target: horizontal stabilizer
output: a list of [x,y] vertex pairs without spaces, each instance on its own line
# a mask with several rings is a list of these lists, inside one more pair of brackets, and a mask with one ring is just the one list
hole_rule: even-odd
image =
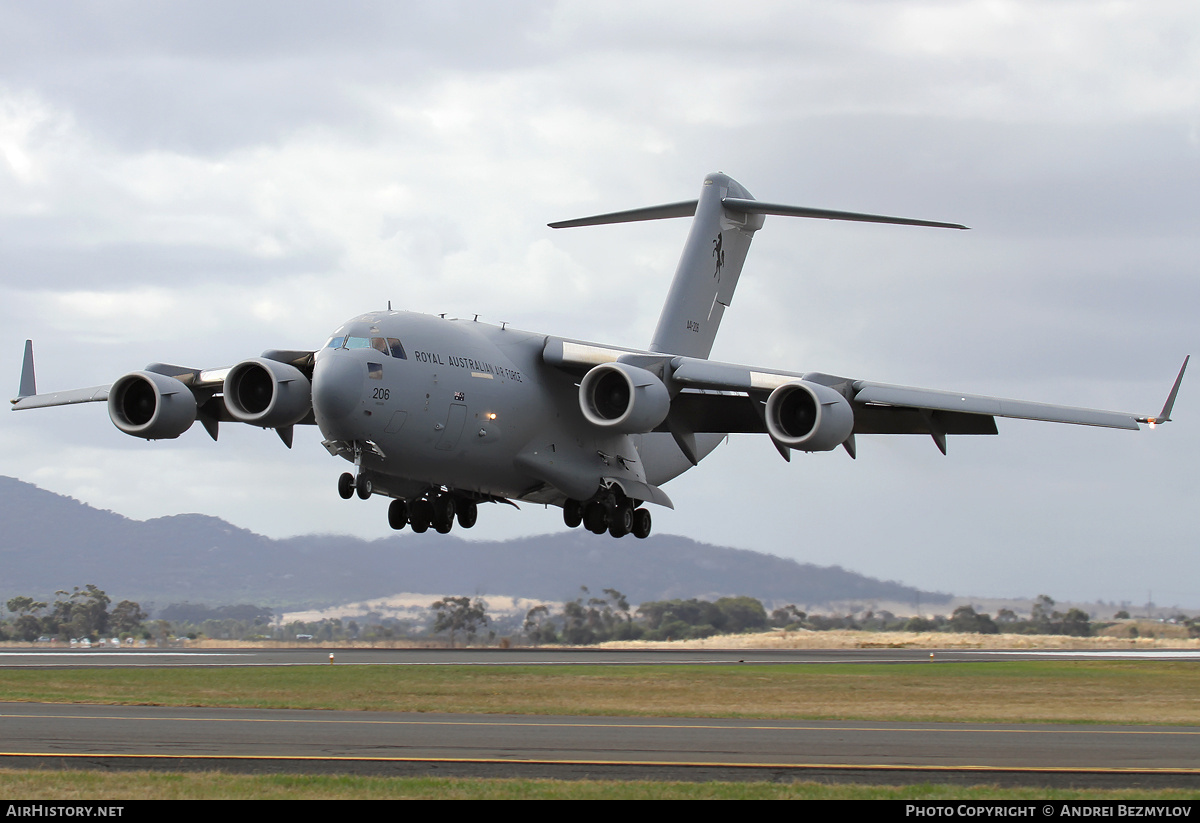
[[880,223],[917,226],[949,228],[968,230],[967,226],[959,224],[859,213],[829,210],[761,202],[753,199],[727,197],[722,200],[722,205],[730,211],[745,213],[814,218],[846,221]]
[[694,216],[698,200],[680,202],[609,213],[600,215],[547,224],[552,228],[566,228],[619,223],[633,222]]
[[[967,226],[961,224],[795,206],[762,202],[751,198],[726,197],[721,200],[722,206],[729,211],[739,213],[802,217],[847,221],[948,228],[967,230]],[[609,213],[547,224],[552,228],[567,228],[694,216],[698,201],[692,200],[675,203]]]

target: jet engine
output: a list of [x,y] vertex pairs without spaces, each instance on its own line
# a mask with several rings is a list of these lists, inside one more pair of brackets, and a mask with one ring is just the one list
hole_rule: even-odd
[[766,406],[766,425],[771,436],[778,442],[791,448],[806,451],[829,451],[840,445],[851,435],[854,425],[853,411],[845,397],[827,386],[798,380],[778,387],[769,396]]
[[197,405],[194,395],[187,385],[172,377],[148,371],[138,371],[121,376],[110,388],[107,404],[110,417],[117,428],[128,434],[150,440],[176,438],[188,429],[196,419]]
[[594,425],[622,433],[649,433],[665,419],[670,407],[670,399],[666,387],[658,377],[644,369],[622,363],[605,363],[594,367],[584,376],[579,388],[579,402],[585,418]]
[[277,428],[296,424],[308,415],[312,407],[312,394],[310,381],[300,370],[288,364],[263,358],[250,358],[231,368],[223,383],[224,403],[231,417],[238,421],[265,428]]

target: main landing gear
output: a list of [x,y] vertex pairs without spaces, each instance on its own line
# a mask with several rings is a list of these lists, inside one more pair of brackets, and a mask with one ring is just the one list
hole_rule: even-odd
[[651,515],[647,509],[639,507],[640,501],[631,500],[621,495],[611,495],[609,500],[594,499],[585,503],[570,498],[563,505],[564,522],[570,529],[582,525],[588,530],[596,534],[602,534],[606,531],[615,539],[631,534],[640,539],[648,537],[652,528]]
[[[441,490],[435,490],[413,499],[394,498],[388,507],[388,523],[393,530],[401,530],[408,524],[414,532],[423,533],[432,528],[439,533],[448,534],[456,521],[461,528],[470,529],[477,523],[477,501]],[[338,493],[344,499],[349,499],[356,494],[360,499],[367,500],[372,494],[372,484],[369,479],[345,472],[338,479]]]

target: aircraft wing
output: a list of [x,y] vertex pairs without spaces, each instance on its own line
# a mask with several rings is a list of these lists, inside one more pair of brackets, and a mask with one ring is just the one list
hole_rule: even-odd
[[12,405],[14,410],[19,410],[57,406],[91,402],[102,402],[107,400],[111,384],[101,386],[25,396],[14,399]]
[[[25,394],[26,386],[22,387],[21,394],[11,401],[13,410],[21,410],[68,405],[82,403],[107,401],[113,384],[38,394]],[[225,368],[214,370],[200,370],[162,364],[151,364],[145,370],[177,379],[196,391],[218,388],[229,370]]]
[[[242,422],[275,429],[285,444],[291,447],[293,425],[314,423],[309,391],[314,351],[270,350],[230,368],[198,369],[154,362],[141,371],[124,375],[113,384],[39,394],[36,388],[32,342],[27,340],[18,396],[11,401],[13,411],[94,402],[107,402],[114,395],[109,411],[115,425],[124,432],[148,439],[174,439],[198,419],[215,441],[219,422]],[[227,380],[234,371],[240,372],[237,385],[248,385],[246,375],[252,374],[250,388],[235,399],[224,396]],[[291,383],[300,388],[290,390],[287,400],[277,386]]]
[[855,380],[855,402],[880,406],[921,409],[935,411],[960,412],[970,414],[1137,430],[1139,422],[1151,422],[1152,418],[1137,414],[1061,406],[1041,403],[929,390]]
[[1185,359],[1161,413],[1154,414],[1108,411],[901,386],[811,372],[787,372],[649,352],[637,352],[548,337],[543,359],[555,366],[580,373],[604,363],[624,363],[651,371],[674,390],[668,417],[657,429],[677,435],[702,432],[773,433],[768,421],[771,396],[777,391],[800,383],[816,388],[809,392],[824,406],[847,402],[853,420],[845,446],[853,454],[853,434],[930,434],[944,453],[946,434],[996,434],[995,417],[1002,417],[1134,430],[1142,423],[1154,424],[1170,421],[1171,410],[1189,359]]

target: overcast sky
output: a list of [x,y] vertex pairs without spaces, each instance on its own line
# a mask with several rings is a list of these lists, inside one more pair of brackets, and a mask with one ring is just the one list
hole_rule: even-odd
[[[385,306],[508,322],[526,329],[628,346],[647,346],[689,225],[683,220],[552,231],[550,221],[695,197],[705,172],[725,171],[763,200],[967,223],[972,232],[766,218],[713,351],[714,359],[928,387],[1155,414],[1185,354],[1200,353],[1200,6],[1192,2],[890,2],[320,3],[288,2],[0,2],[0,364],[15,396],[24,338],[36,340],[40,391],[104,384],[154,361],[218,368],[271,348],[316,348],[348,317]],[[677,510],[654,509],[655,529],[966,595],[1097,599],[1200,607],[1200,371],[1183,383],[1173,424],[1140,433],[1000,420],[1000,437],[952,438],[944,458],[928,437],[860,437],[856,462],[841,451],[782,460],[765,437],[738,436],[668,488]],[[348,464],[325,453],[316,427],[299,430],[290,453],[271,432],[229,424],[214,444],[199,425],[176,441],[146,443],[119,433],[100,404],[0,416],[0,472],[138,519],[197,510],[274,537],[314,531],[386,536],[386,501],[341,501],[334,484]],[[502,538],[563,529],[558,509],[485,507],[471,537]]]

